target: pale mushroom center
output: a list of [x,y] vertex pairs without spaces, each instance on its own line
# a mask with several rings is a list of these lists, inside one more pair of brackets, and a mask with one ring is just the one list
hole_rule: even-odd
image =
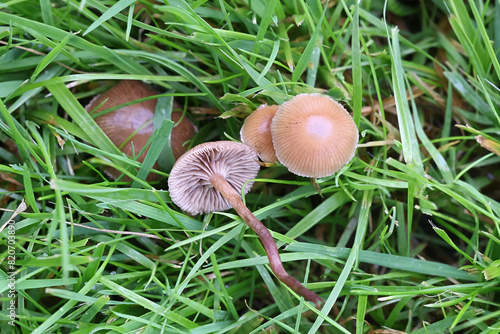
[[270,131],[270,126],[273,115],[267,115],[265,118],[264,117],[258,127],[258,132],[263,135],[269,133]]
[[319,115],[312,115],[307,118],[305,127],[306,133],[310,135],[319,139],[327,139],[331,135],[333,126],[332,128],[331,120],[327,117]]

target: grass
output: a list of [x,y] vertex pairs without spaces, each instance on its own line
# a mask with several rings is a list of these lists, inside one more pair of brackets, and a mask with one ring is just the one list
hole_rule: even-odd
[[[361,333],[380,333],[387,330],[416,333],[498,333],[500,329],[500,192],[500,64],[500,4],[496,1],[423,0],[419,1],[210,1],[64,1],[3,0],[0,4],[0,226],[1,232],[0,329],[6,333]],[[121,154],[82,107],[94,96],[123,79],[143,80],[177,101],[200,130],[189,144],[238,137],[243,118],[262,103],[279,104],[303,92],[319,92],[336,98],[352,113],[362,135],[355,159],[337,175],[318,180],[324,197],[320,197],[308,180],[294,176],[281,166],[262,168],[251,193],[244,196],[248,206],[269,229],[279,245],[285,268],[326,300],[321,310],[302,300],[273,277],[259,241],[232,211],[189,217],[170,201],[165,179],[149,184],[144,178],[166,144],[172,122],[155,119],[158,134],[150,141],[155,151],[143,164]],[[113,166],[131,177],[132,182],[113,181],[102,172],[105,166]],[[13,324],[9,316],[10,300],[16,300]],[[12,270],[15,274],[15,293],[9,286]],[[15,243],[9,244],[11,227],[15,226]]]

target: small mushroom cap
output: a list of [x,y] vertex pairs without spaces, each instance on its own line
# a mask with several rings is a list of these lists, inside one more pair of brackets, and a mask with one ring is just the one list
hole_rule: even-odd
[[[153,120],[157,99],[151,99],[126,106],[97,117],[95,121],[112,142],[128,156],[136,155],[143,149],[150,137],[154,132]],[[124,80],[109,90],[95,97],[85,108],[90,113],[96,113],[122,104],[158,94],[158,93],[149,89],[140,81]],[[173,154],[176,159],[182,155],[187,149],[182,145],[196,134],[196,126],[185,116],[182,121],[171,130],[171,145]],[[122,173],[109,167],[106,171],[112,178],[116,178]],[[177,123],[183,113],[175,110],[170,118]],[[151,173],[146,180],[150,181],[158,179],[159,175]],[[143,162],[148,150],[136,158],[138,162]],[[174,101],[173,109],[179,109],[178,104]],[[153,168],[158,169],[158,165],[154,164]]]
[[253,113],[246,118],[240,132],[242,142],[256,149],[259,156],[263,161],[273,163],[278,161],[272,141],[271,130],[271,122],[280,105],[267,106],[267,104],[263,104],[256,109]]
[[355,122],[344,107],[329,97],[318,94],[300,94],[281,105],[271,123],[272,137],[277,156],[280,162],[292,172],[301,176],[315,178],[328,176],[337,172],[353,158],[358,141],[359,135]]
[[244,186],[244,193],[249,192],[254,181],[246,182],[256,177],[260,168],[256,151],[252,148],[244,144],[230,141],[217,141],[204,143],[194,147],[179,158],[173,167],[168,179],[169,190],[172,201],[183,210],[193,215],[210,212],[228,210],[233,206],[214,188],[210,181],[211,175],[219,174],[225,178],[230,185],[239,193]]

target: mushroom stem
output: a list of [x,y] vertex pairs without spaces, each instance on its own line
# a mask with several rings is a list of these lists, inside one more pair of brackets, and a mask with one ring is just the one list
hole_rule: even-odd
[[316,178],[312,178],[311,176],[310,180],[315,189],[322,198],[323,198],[322,192],[321,188],[317,182]]
[[308,300],[312,302],[318,307],[323,300],[314,292],[306,288],[296,279],[287,273],[282,264],[275,241],[268,230],[253,214],[245,205],[237,192],[226,180],[222,175],[214,174],[209,177],[211,183],[233,207],[240,216],[245,222],[258,236],[268,256],[270,267],[278,279],[288,286],[294,291]]

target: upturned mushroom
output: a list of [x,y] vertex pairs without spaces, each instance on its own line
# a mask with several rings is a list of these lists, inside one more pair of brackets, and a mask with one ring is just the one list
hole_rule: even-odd
[[282,264],[275,241],[268,230],[253,214],[244,204],[239,193],[242,188],[246,194],[253,185],[252,179],[255,178],[260,168],[256,151],[245,144],[228,141],[202,143],[187,152],[177,160],[169,176],[168,182],[170,194],[172,201],[183,210],[193,215],[203,213],[226,210],[233,207],[243,220],[258,236],[267,254],[270,266],[277,278],[297,293],[318,306],[322,300],[317,294],[306,288],[296,279],[287,273]]
[[293,173],[304,177],[315,178],[330,176],[337,172],[353,158],[359,137],[357,126],[352,118],[343,106],[329,97],[318,94],[300,94],[282,104],[273,118],[271,124],[272,139],[278,160]]
[[[128,156],[139,153],[143,149],[154,130],[153,120],[157,99],[150,99],[123,107],[96,117],[95,121],[112,142]],[[148,88],[140,81],[124,80],[109,90],[93,98],[85,108],[92,115],[120,105],[158,94]],[[190,120],[185,117],[171,131],[171,147],[173,154],[176,159],[182,155],[186,150],[184,143],[192,138],[196,132],[196,128]],[[116,179],[121,173],[113,168],[106,168],[106,173]],[[171,115],[171,120],[177,123],[182,116],[182,112],[174,111]],[[137,161],[143,162],[148,150],[147,148],[141,155],[137,157]],[[159,178],[157,174],[150,173],[146,180],[151,181]],[[174,100],[173,110],[180,108]],[[152,167],[158,170],[158,163]],[[126,176],[125,180],[130,180]]]
[[264,162],[273,163],[277,162],[278,160],[276,156],[271,134],[271,122],[280,105],[268,106],[266,103],[260,106],[251,114],[246,118],[240,132],[240,135],[242,142],[256,149],[259,156]]

